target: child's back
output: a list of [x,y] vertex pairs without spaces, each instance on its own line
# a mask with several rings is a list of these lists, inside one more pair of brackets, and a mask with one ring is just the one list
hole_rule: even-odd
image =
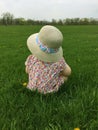
[[62,43],[63,37],[60,31],[56,28],[52,26],[46,26],[42,28],[39,33],[35,34],[32,35],[28,38],[27,43],[29,49],[33,54],[29,56],[28,57],[25,63],[26,67],[26,72],[28,73],[29,77],[29,81],[27,87],[28,88],[32,90],[36,90],[36,89],[40,92],[45,94],[47,93],[54,92],[58,91],[59,88],[64,82],[67,78],[71,72],[71,70],[70,68],[65,61],[63,57],[63,53],[61,45]]

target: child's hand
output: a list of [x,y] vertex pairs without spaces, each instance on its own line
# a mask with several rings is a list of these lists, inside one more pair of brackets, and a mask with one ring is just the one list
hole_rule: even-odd
[[66,81],[68,80],[68,76],[66,76],[63,74],[63,70],[60,74],[60,76],[62,76],[65,82]]
[[71,69],[67,63],[65,69],[60,73],[64,76],[67,77],[71,75]]

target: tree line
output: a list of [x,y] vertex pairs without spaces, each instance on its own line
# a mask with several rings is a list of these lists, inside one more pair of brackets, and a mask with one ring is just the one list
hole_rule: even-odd
[[0,18],[0,25],[43,25],[47,24],[60,25],[98,25],[98,19],[92,18],[68,18],[61,20],[63,19],[55,20],[57,19],[52,19],[52,20],[51,22],[46,20],[37,20],[29,19],[25,20],[27,19],[20,17],[22,18],[15,18],[14,15],[8,12],[4,13],[3,13]]

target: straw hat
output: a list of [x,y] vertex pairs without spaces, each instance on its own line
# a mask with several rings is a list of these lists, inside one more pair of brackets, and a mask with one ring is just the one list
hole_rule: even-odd
[[63,36],[61,32],[55,27],[50,25],[45,25],[47,26],[43,26],[39,32],[39,33],[32,34],[27,40],[27,45],[32,54],[35,56],[40,60],[46,62],[55,62],[59,61],[62,57],[63,55],[63,51],[61,45],[62,47]]

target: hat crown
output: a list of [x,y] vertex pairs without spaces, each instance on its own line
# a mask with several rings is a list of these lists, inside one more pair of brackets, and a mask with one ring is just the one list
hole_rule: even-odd
[[38,34],[39,39],[41,43],[42,43],[48,47],[51,48],[55,48],[53,49],[58,48],[62,45],[63,37],[62,33],[55,27],[50,25],[45,25],[47,26],[42,27],[39,33]]

